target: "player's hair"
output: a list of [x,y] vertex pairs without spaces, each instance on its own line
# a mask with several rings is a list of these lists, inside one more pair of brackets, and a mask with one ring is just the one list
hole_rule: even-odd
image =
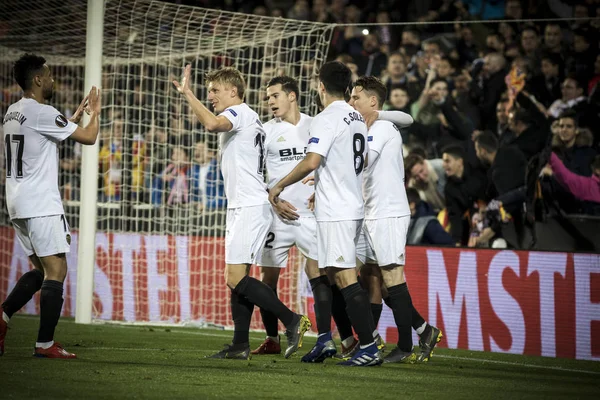
[[407,188],[406,191],[407,197],[409,204],[412,203],[418,204],[421,200],[418,190],[414,188]]
[[413,153],[409,153],[404,160],[405,171],[405,175],[410,176],[413,168],[416,165],[424,162],[424,158],[421,155]]
[[327,92],[333,96],[340,97],[344,97],[351,84],[352,74],[349,68],[341,62],[335,61],[324,63],[319,72],[319,79],[323,84]]
[[267,83],[266,88],[271,87],[280,84],[284,92],[288,94],[292,92],[295,93],[297,99],[299,99],[300,95],[298,82],[294,79],[288,76],[278,76],[273,78]]
[[465,151],[463,147],[459,145],[449,145],[442,150],[442,154],[447,154],[457,159],[465,159]]
[[14,78],[22,90],[31,90],[33,77],[40,72],[46,62],[46,58],[30,53],[25,53],[13,64],[13,70]]
[[385,85],[377,77],[371,76],[360,76],[354,84],[354,87],[360,87],[370,96],[376,96],[378,103],[378,108],[381,108],[387,98],[387,89]]
[[205,76],[206,83],[212,82],[230,85],[235,87],[237,89],[237,93],[240,99],[243,99],[246,87],[245,81],[240,71],[232,67],[222,67],[222,68],[208,72]]
[[499,142],[495,134],[488,130],[484,130],[475,140],[475,143],[479,145],[479,147],[485,150],[489,153],[497,152],[499,146]]

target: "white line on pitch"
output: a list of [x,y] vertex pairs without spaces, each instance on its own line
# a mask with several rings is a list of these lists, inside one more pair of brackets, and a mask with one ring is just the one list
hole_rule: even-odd
[[434,359],[440,358],[460,360],[467,361],[473,361],[485,363],[516,366],[531,368],[535,368],[553,370],[568,372],[583,373],[595,375],[600,375],[600,372],[584,370],[566,368],[554,366],[545,366],[533,364],[527,364],[507,361],[493,360],[478,358],[462,357],[458,356],[442,355],[436,354]]

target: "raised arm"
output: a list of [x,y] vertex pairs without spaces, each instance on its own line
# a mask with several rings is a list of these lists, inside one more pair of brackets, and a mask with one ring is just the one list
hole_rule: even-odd
[[212,132],[227,132],[233,129],[233,124],[226,118],[222,116],[217,116],[206,107],[195,95],[191,89],[190,85],[191,75],[191,66],[189,63],[184,69],[183,79],[181,83],[173,79],[173,83],[179,93],[183,94],[184,97],[192,109],[192,110],[202,125],[208,130]]
[[599,202],[600,200],[600,185],[593,178],[581,176],[574,173],[567,169],[555,153],[552,153],[550,159],[550,164],[552,168],[552,172],[555,178],[560,184],[566,188],[576,197],[582,200],[588,201]]
[[82,144],[88,145],[92,145],[96,142],[99,131],[99,118],[101,110],[101,97],[100,90],[93,85],[87,97],[90,111],[90,120],[85,128],[79,127],[71,134],[70,138]]

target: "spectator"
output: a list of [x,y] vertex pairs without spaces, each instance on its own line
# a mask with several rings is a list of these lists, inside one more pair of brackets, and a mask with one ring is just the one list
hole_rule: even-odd
[[410,114],[410,97],[407,90],[405,86],[399,85],[395,85],[391,87],[390,94],[389,104],[387,109],[401,111]]
[[500,100],[497,104],[496,109],[497,127],[494,131],[502,143],[506,134],[509,129],[508,123],[509,119],[508,114],[508,100]]
[[517,34],[516,26],[508,19],[504,20],[506,21],[500,23],[498,27],[498,31],[502,36],[507,46],[516,44]]
[[407,244],[412,245],[445,245],[454,246],[454,241],[452,238],[443,228],[437,219],[436,214],[432,207],[426,202],[421,199],[418,191],[413,188],[408,188],[407,193],[411,214],[411,219],[408,230],[407,237]]
[[540,45],[540,40],[538,30],[531,26],[529,26],[524,28],[521,34],[521,46],[524,56],[527,60],[532,69],[536,74],[540,69],[540,60],[541,56]]
[[485,20],[496,19],[500,19],[505,16],[507,12],[502,1],[471,0],[463,0],[457,3],[462,3],[467,9],[469,14],[478,18]]
[[405,175],[409,178],[408,183],[408,187],[418,190],[419,194],[424,201],[431,205],[434,210],[439,211],[445,207],[444,190],[446,183],[446,177],[441,159],[426,160],[421,156],[411,152],[405,159]]
[[564,61],[566,53],[562,43],[563,37],[561,26],[558,22],[550,22],[545,26],[544,33],[544,50],[546,53],[553,54],[560,56]]
[[292,8],[288,14],[288,18],[300,20],[304,21],[309,20],[310,14],[309,8],[307,0],[296,0]]
[[412,76],[407,73],[407,69],[406,56],[399,52],[395,52],[389,55],[385,78],[382,77],[382,81],[385,82],[388,92],[388,96],[391,96],[392,87],[400,85],[404,86],[409,93],[408,93],[411,98],[417,98],[422,89],[419,85],[418,81]]
[[170,205],[179,204],[185,204],[189,203],[189,185],[187,171],[188,156],[186,151],[182,148],[176,147],[172,149],[171,162],[162,173],[162,178],[166,185],[168,193],[166,204]]
[[567,169],[576,174],[588,177],[592,175],[591,164],[596,155],[596,151],[591,148],[591,137],[587,141],[581,133],[577,123],[575,112],[567,112],[559,117],[559,125],[558,134],[553,136],[552,144],[554,149],[558,150],[563,163]]
[[459,32],[459,39],[456,46],[456,49],[458,53],[460,66],[470,65],[478,56],[478,50],[473,37],[473,33],[471,27],[468,25],[461,25]]
[[167,134],[165,130],[157,125],[153,125],[146,134],[145,140],[147,144],[146,148],[145,167],[146,174],[145,185],[149,192],[149,197],[147,200],[153,205],[158,206],[162,204],[163,186],[163,181],[161,177],[162,172],[166,169],[168,157],[168,151]]
[[415,121],[425,125],[432,125],[441,123],[440,117],[441,113],[440,106],[448,95],[449,93],[447,80],[440,78],[436,78],[431,81],[430,87],[426,86],[417,102],[413,103],[411,110]]
[[[112,123],[112,136],[105,136],[99,152],[99,157],[100,171],[102,175],[102,195],[101,199],[108,202],[115,201],[119,201],[121,197],[123,150],[124,121],[120,119],[114,119]],[[105,131],[105,135],[109,135],[110,131]]]
[[135,134],[131,146],[131,190],[135,200],[140,199],[143,193],[145,178],[145,168],[146,144],[144,138],[141,134]]
[[542,151],[546,144],[549,133],[549,128],[546,124],[542,125],[538,124],[530,112],[522,108],[509,112],[509,127],[511,134],[502,136],[501,146],[505,146],[512,145],[518,147],[521,152],[525,155],[526,159],[530,159],[535,155]]
[[224,207],[226,203],[223,178],[219,169],[215,152],[207,147],[204,142],[198,142],[194,149],[194,161],[190,169],[191,189],[191,201],[196,207],[198,211],[211,210],[219,209]]
[[474,79],[472,80],[470,89],[472,98],[474,99],[475,103],[479,105],[482,124],[485,129],[493,130],[497,127],[496,110],[496,106],[502,95],[506,90],[505,77],[507,73],[507,67],[505,58],[501,54],[493,53],[485,56],[480,82]]
[[469,92],[469,79],[467,70],[463,70],[461,74],[455,75],[453,79],[454,85],[454,89],[452,92],[452,96],[455,102],[457,110],[459,111],[471,121],[471,132],[473,127],[479,127],[481,121],[479,108],[477,104],[473,102]]
[[487,53],[498,53],[503,54],[505,50],[505,43],[503,38],[500,33],[496,32],[492,32],[487,35],[486,40]]
[[579,79],[586,82],[593,77],[595,59],[598,53],[598,46],[593,33],[585,29],[579,29],[574,31],[574,37],[573,44],[574,54],[569,67],[569,71],[575,73]]
[[406,57],[414,57],[421,48],[421,40],[419,31],[414,28],[409,27],[404,29],[402,33],[401,46],[401,53],[402,51]]
[[509,19],[519,20],[523,18],[523,10],[522,5],[520,0],[506,0],[505,5],[504,12],[504,16]]
[[356,63],[358,67],[358,75],[373,76],[379,77],[386,66],[387,62],[387,57],[381,50],[379,40],[376,34],[371,33],[363,37],[363,51],[356,58]]
[[473,208],[473,204],[479,199],[483,197],[485,186],[485,176],[481,176],[477,170],[472,170],[470,166],[464,161],[465,157],[464,150],[461,146],[448,146],[443,151],[443,166],[446,173],[447,179],[444,192],[450,225],[450,233],[454,241],[457,245],[466,244],[468,240],[469,226],[469,220],[464,218]]
[[[485,131],[475,139],[475,148],[477,156],[481,162],[487,169],[487,179],[488,185],[486,191],[485,200],[490,201],[495,199],[501,201],[509,213],[514,214],[520,212],[524,198],[524,189],[527,164],[527,160],[521,151],[516,146],[508,146],[500,147],[499,142],[495,135],[489,131]],[[521,194],[515,197],[515,191],[519,191]]]
[[358,78],[358,68],[354,60],[350,55],[346,54],[340,54],[335,60],[341,62],[349,68],[352,74],[352,82],[354,83]]
[[550,106],[547,111],[548,116],[555,118],[557,118],[568,109],[573,109],[580,116],[586,113],[588,108],[587,99],[584,94],[584,88],[575,75],[569,75],[563,82],[561,87],[562,97],[554,101]]
[[541,75],[535,76],[529,81],[528,88],[529,92],[533,94],[539,102],[543,104],[547,109],[553,102],[561,97],[561,83],[563,79],[561,68],[563,62],[559,54],[548,53],[541,58]]
[[581,200],[600,204],[600,156],[596,156],[592,164],[593,175],[590,177],[584,177],[576,174],[568,170],[561,161],[557,155],[553,153],[550,158],[550,163],[543,169],[543,174],[547,176],[553,176],[559,183],[573,194],[577,198]]

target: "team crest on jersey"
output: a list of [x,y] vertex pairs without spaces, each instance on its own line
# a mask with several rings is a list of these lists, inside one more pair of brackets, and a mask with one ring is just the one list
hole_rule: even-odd
[[282,136],[280,136],[277,141],[278,142],[284,142],[286,141],[284,137]]
[[60,114],[55,118],[55,123],[58,127],[63,128],[67,126],[68,125],[68,121],[66,117],[64,115]]
[[71,243],[71,236],[70,234],[66,234],[66,241],[69,246]]

